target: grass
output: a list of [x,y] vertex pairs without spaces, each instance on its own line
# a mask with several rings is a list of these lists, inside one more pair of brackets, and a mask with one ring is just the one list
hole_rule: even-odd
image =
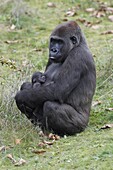
[[[112,43],[113,41],[112,34],[101,35],[101,33],[108,30],[112,30],[112,23],[108,19],[108,13],[106,16],[99,18],[91,17],[90,14],[85,11],[86,8],[93,8],[98,9],[100,5],[98,1],[76,0],[78,1],[70,0],[66,1],[60,0],[55,0],[56,8],[51,8],[47,6],[48,0],[37,0],[15,1],[15,3],[11,0],[1,0],[0,9],[0,76],[0,146],[6,146],[6,149],[0,152],[0,169],[5,170],[38,170],[64,170],[68,169],[87,170],[102,170],[104,169],[111,170],[113,163],[113,150],[112,152],[113,139],[112,135],[113,129],[99,130],[104,124],[113,122],[113,112],[107,111],[106,108],[113,108],[113,79],[112,81],[113,73],[113,56]],[[100,100],[102,104],[92,107],[89,125],[85,132],[70,137],[62,138],[54,143],[54,145],[43,148],[46,152],[40,154],[36,154],[31,151],[41,149],[37,144],[44,139],[38,135],[39,129],[34,127],[27,119],[26,117],[19,112],[15,104],[14,99],[15,93],[19,88],[23,81],[30,80],[32,73],[37,70],[44,71],[48,57],[48,42],[50,33],[55,27],[57,25],[65,20],[77,20],[85,17],[86,21],[94,22],[100,21],[98,30],[91,27],[87,27],[82,23],[78,21],[86,36],[90,48],[94,56],[97,73],[97,88],[93,101]],[[26,164],[17,167],[6,157],[10,153],[17,161],[21,158],[26,159]],[[77,15],[70,17],[65,15],[68,9],[74,7],[80,7],[76,9]],[[107,0],[108,6],[113,6],[113,2]],[[10,29],[13,23],[17,27],[13,30]],[[17,139],[21,140],[19,144],[15,143]]]

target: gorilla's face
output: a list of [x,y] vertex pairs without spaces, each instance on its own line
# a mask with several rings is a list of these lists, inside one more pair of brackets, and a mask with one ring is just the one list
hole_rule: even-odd
[[63,59],[65,54],[65,41],[64,43],[63,39],[60,39],[62,38],[52,36],[50,39],[50,46],[49,55],[50,59],[54,62],[62,62]]
[[80,31],[78,26],[78,30],[77,27],[76,29],[77,25],[70,25],[67,27],[68,26],[64,24],[62,27],[62,25],[55,29],[52,33],[50,37],[49,54],[50,59],[51,61],[59,63],[60,62],[64,62],[68,55],[71,50],[75,47],[79,45],[80,40],[79,31]]

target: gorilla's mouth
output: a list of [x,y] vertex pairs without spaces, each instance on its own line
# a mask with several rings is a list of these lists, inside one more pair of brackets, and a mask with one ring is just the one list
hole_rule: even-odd
[[50,56],[50,60],[53,62],[58,63],[62,61],[62,56],[60,55],[56,55],[58,56]]

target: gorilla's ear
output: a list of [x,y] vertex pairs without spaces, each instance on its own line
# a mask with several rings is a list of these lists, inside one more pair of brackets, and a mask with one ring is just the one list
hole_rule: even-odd
[[75,35],[71,37],[70,38],[70,39],[74,45],[78,46],[80,41],[80,37]]

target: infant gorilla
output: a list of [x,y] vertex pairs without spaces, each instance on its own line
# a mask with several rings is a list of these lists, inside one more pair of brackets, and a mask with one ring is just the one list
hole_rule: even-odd
[[55,79],[54,81],[54,77],[57,73],[58,72],[53,70],[57,70],[61,65],[60,63],[53,63],[52,65],[48,66],[48,70],[44,72],[46,73],[36,72],[34,73],[32,77],[32,87],[35,88],[40,86],[44,84],[44,86],[46,86],[50,84],[54,83]]
[[35,72],[32,77],[32,87],[34,88],[38,87],[44,83],[45,83],[46,79],[47,78],[45,74],[40,72]]
[[55,79],[54,81],[54,77],[57,73],[57,69],[58,71],[57,67],[58,68],[62,65],[59,63],[53,63],[52,65],[48,66],[48,70],[46,71],[44,72],[46,73],[36,72],[34,73],[31,80],[32,82],[33,83],[27,82],[28,83],[23,83],[21,87],[21,90],[35,88],[40,87],[42,85],[46,86],[50,84],[54,83]]

